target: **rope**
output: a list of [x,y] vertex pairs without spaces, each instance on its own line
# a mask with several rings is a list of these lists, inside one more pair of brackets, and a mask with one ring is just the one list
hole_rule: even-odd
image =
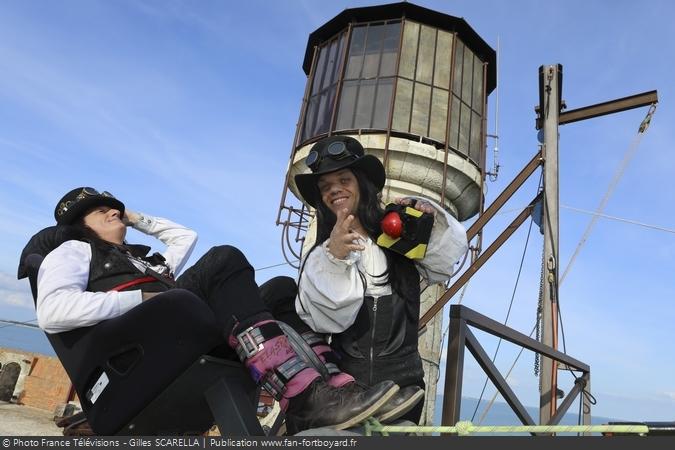
[[673,234],[675,234],[675,229],[672,229],[637,221],[619,217],[600,213],[564,205],[559,205],[563,208],[573,211],[586,214],[597,216],[604,218],[644,227]]
[[374,433],[379,433],[386,436],[390,433],[450,433],[465,436],[474,433],[498,433],[502,434],[509,433],[624,433],[644,435],[650,433],[647,425],[532,425],[510,426],[475,426],[469,421],[460,421],[454,426],[385,426],[381,424],[374,418],[370,418],[365,424],[365,435],[370,437]]
[[296,260],[292,260],[294,261],[289,261],[268,266],[256,269],[253,270],[256,271],[260,271],[268,269],[286,265],[290,265],[292,267],[296,267],[292,265],[300,261]]
[[[668,233],[675,234],[675,229],[665,227],[646,223],[611,215],[599,213],[592,211],[574,207],[560,203],[560,209],[567,209],[572,211],[590,215],[594,215],[603,218],[639,226]],[[517,211],[521,212],[526,206],[521,207],[498,212],[494,215],[502,215],[512,213]]]
[[14,326],[23,327],[34,329],[39,329],[39,326],[31,323],[37,321],[37,319],[31,319],[27,321],[22,321],[24,322],[19,321],[0,319],[0,323],[4,323],[5,325],[0,326],[0,329]]
[[655,111],[656,105],[652,104],[649,109],[645,118],[641,123],[638,132],[633,141],[627,150],[608,188],[596,209],[595,214],[592,218],[582,236],[560,279],[559,284],[563,282],[576,259],[581,249],[587,240],[601,214],[604,210],[609,199],[618,184],[635,153]]

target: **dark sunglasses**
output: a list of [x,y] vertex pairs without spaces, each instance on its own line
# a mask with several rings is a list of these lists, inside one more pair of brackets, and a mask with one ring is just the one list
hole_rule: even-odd
[[334,160],[341,160],[350,157],[355,157],[357,156],[349,152],[344,142],[332,142],[327,148],[323,156],[316,150],[311,150],[305,160],[306,165],[313,171],[316,171],[324,157],[329,157]]
[[60,203],[58,208],[57,213],[60,216],[66,213],[71,206],[79,201],[89,197],[97,196],[101,196],[106,197],[115,198],[112,194],[106,191],[100,192],[92,188],[86,187],[74,198],[76,199]]

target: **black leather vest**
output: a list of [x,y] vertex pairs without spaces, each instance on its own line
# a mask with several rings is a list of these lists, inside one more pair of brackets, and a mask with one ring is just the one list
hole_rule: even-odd
[[[93,292],[105,292],[123,284],[150,276],[146,273],[141,271],[130,261],[128,256],[116,247],[100,243],[91,242],[92,256],[90,265],[88,286],[86,290]],[[145,292],[164,292],[170,288],[170,281],[163,282],[158,280],[130,286],[127,288],[117,289],[122,291],[127,290],[141,290]],[[147,253],[148,247],[142,246],[133,246],[134,249]]]
[[408,291],[405,298],[395,292],[391,295],[378,298],[366,297],[353,325],[342,333],[333,335],[332,346],[341,358],[339,365],[342,370],[352,375],[357,379],[370,385],[386,380],[392,380],[401,386],[416,385],[424,387],[422,362],[418,349],[418,331],[420,303],[419,275],[412,262],[403,267],[399,276],[407,277]]

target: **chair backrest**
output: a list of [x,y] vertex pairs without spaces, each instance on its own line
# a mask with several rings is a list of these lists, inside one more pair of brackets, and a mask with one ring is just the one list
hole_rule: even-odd
[[[29,270],[33,270],[33,274],[37,276],[37,270],[43,258],[53,250],[68,240],[74,240],[81,239],[82,235],[76,227],[64,225],[46,227],[32,236],[24,248],[20,257],[17,274],[17,279],[22,279],[29,276]],[[34,291],[32,296],[36,297],[36,291]]]

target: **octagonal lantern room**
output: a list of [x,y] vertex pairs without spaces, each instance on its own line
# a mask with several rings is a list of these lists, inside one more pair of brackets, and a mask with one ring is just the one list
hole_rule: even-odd
[[330,134],[348,134],[360,140],[367,152],[379,157],[385,165],[388,177],[384,196],[405,195],[424,195],[441,203],[462,222],[480,211],[485,163],[485,124],[487,95],[496,87],[495,53],[464,20],[405,2],[364,8],[347,9],[312,33],[309,38],[303,65],[308,80],[291,162],[288,186],[299,199],[292,176],[307,171],[304,159],[315,141]]

